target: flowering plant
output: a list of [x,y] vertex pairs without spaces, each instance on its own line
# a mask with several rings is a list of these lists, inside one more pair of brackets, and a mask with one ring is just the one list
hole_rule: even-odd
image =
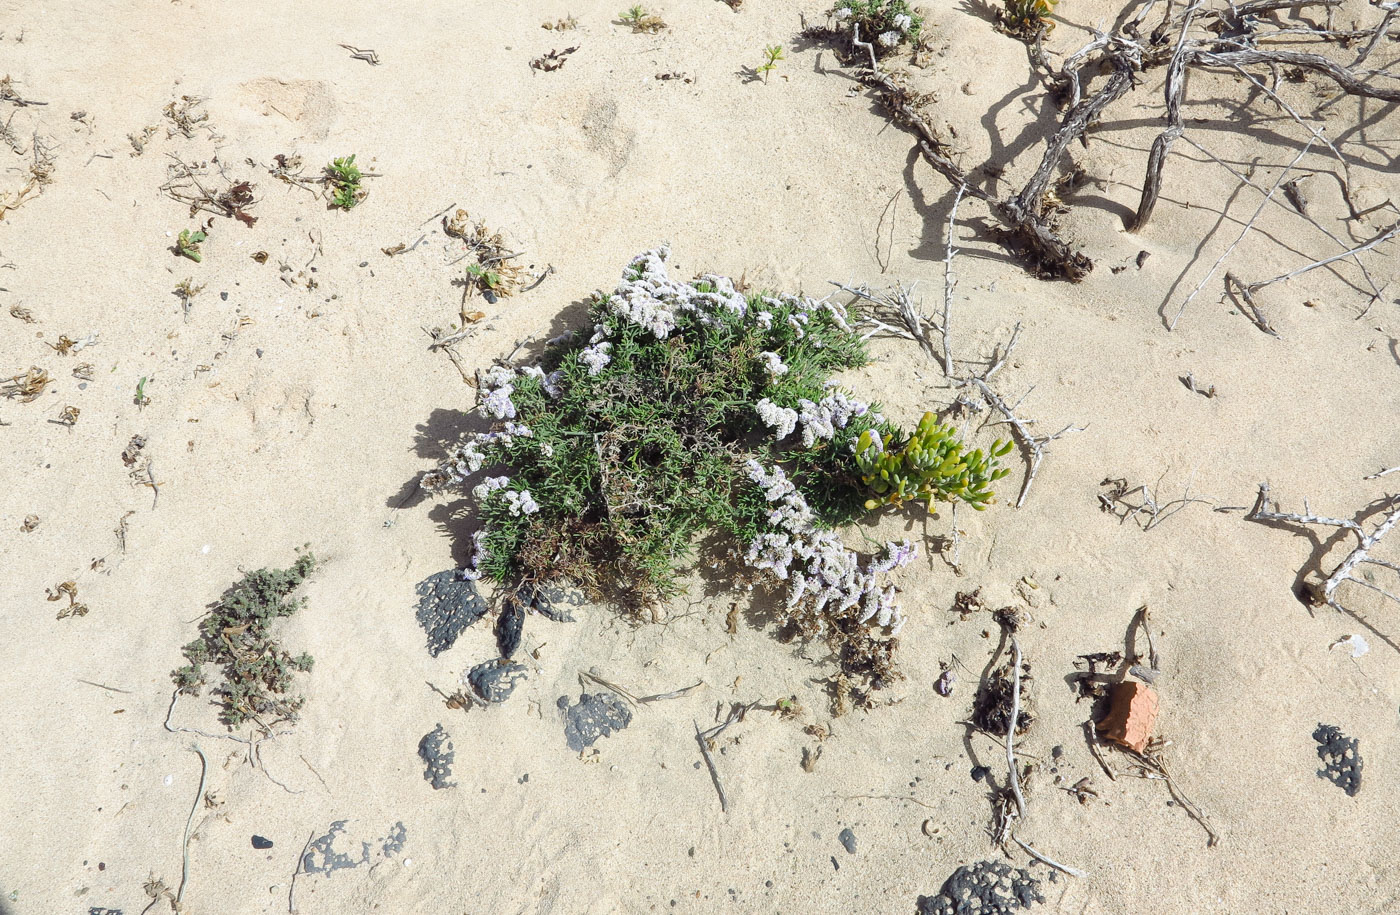
[[[951,448],[925,443],[925,424],[908,437],[878,412],[829,379],[834,372],[867,362],[862,339],[840,303],[797,296],[744,295],[727,278],[706,274],[687,284],[670,277],[667,248],[660,247],[633,258],[614,292],[593,296],[585,329],[550,340],[537,362],[524,367],[500,364],[481,374],[478,413],[488,426],[451,446],[447,459],[423,481],[431,491],[462,485],[472,493],[479,524],[463,579],[487,579],[505,588],[512,614],[530,602],[510,597],[565,582],[626,609],[641,610],[678,592],[678,570],[707,530],[726,535],[739,545],[730,554],[754,581],[781,595],[786,622],[807,636],[828,638],[845,668],[876,675],[888,667],[871,661],[872,651],[886,658],[903,621],[888,574],[914,557],[913,544],[893,541],[872,557],[847,548],[835,530],[867,512],[867,495],[884,492],[872,442],[896,452],[900,443],[929,486],[943,463],[927,468],[912,447]],[[985,503],[995,467],[967,458],[939,496]],[[962,447],[948,430],[938,440]]]
[[882,56],[892,51],[905,41],[917,42],[923,25],[923,18],[904,0],[838,0],[830,13],[840,26],[850,29],[853,37],[858,26],[861,41],[872,42],[877,55]]

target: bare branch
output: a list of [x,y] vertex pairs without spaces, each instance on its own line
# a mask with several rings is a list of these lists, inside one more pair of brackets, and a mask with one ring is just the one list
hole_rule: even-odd
[[[1400,604],[1400,595],[1357,577],[1355,573],[1358,566],[1364,564],[1375,565],[1394,570],[1398,567],[1395,563],[1370,557],[1370,553],[1400,521],[1400,496],[1389,496],[1384,507],[1385,517],[1369,534],[1357,521],[1332,518],[1315,515],[1305,502],[1305,512],[1300,514],[1280,512],[1269,508],[1269,486],[1261,482],[1254,508],[1244,517],[1250,521],[1324,526],[1340,528],[1355,533],[1358,544],[1329,575],[1315,594],[1318,601],[1359,620],[1363,619],[1359,613],[1341,603],[1337,595],[1338,590],[1343,583],[1350,582],[1378,593],[1389,600]],[[1385,640],[1394,646],[1389,638]]]

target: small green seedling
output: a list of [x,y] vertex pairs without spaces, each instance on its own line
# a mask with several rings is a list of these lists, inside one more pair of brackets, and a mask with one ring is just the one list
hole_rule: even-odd
[[1005,33],[1027,42],[1033,42],[1040,34],[1050,35],[1056,24],[1050,19],[1058,0],[1004,0],[1004,9],[996,11],[998,29]]
[[780,45],[772,45],[764,48],[765,62],[756,68],[756,72],[763,74],[765,83],[767,83],[770,72],[776,69],[777,63],[782,60],[786,59],[783,53],[783,47]]
[[666,28],[664,21],[657,15],[648,11],[642,5],[636,4],[619,16],[624,24],[629,25],[634,33],[656,33]]
[[355,163],[355,154],[346,157],[333,159],[331,163],[325,167],[326,181],[332,192],[331,207],[349,210],[362,201],[367,194],[361,183],[364,175]]
[[467,271],[476,285],[483,291],[490,291],[494,293],[499,293],[504,285],[500,274],[479,264],[472,264],[467,266]]
[[202,256],[198,246],[207,239],[206,233],[201,230],[196,230],[192,232],[188,230],[182,230],[177,240],[176,247],[177,255],[186,257],[198,263],[202,261]]
[[139,380],[133,402],[139,407],[145,407],[151,403],[151,399],[145,394],[145,388],[148,378],[144,376]]
[[902,446],[895,448],[892,436],[865,430],[856,444],[856,463],[864,481],[877,495],[865,501],[865,508],[872,510],[884,504],[899,506],[905,501],[918,500],[926,502],[962,500],[978,511],[984,510],[991,498],[990,484],[1007,475],[1009,470],[998,467],[998,458],[1008,454],[1013,447],[1010,441],[996,440],[987,454],[978,448],[967,454],[952,425],[938,423],[934,413],[925,413],[913,434]]

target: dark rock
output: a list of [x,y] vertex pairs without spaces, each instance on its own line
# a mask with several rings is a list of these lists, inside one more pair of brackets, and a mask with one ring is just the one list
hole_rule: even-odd
[[567,591],[562,588],[551,586],[524,586],[518,593],[522,603],[554,622],[575,622],[574,618],[567,608],[581,606],[585,601],[584,595],[577,591]]
[[406,838],[406,828],[400,820],[391,829],[386,837],[381,840],[381,851],[386,858],[390,858],[402,852]]
[[[1040,891],[1040,881],[1023,868],[1015,868],[1003,861],[984,861],[958,868],[947,880],[936,896],[918,896],[917,905],[918,915],[1011,915],[1016,911],[1045,901]],[[1056,874],[1051,871],[1050,880],[1055,880]]]
[[1317,775],[1344,789],[1348,796],[1356,796],[1360,787],[1363,762],[1358,749],[1358,738],[1346,738],[1337,727],[1320,723],[1311,736],[1318,742],[1317,755],[1324,763],[1325,768],[1317,770]]
[[839,841],[848,853],[855,854],[857,847],[856,838],[853,830],[848,827],[841,830],[838,836]]
[[302,872],[308,874],[329,874],[342,869],[354,868],[369,862],[369,843],[361,843],[361,858],[355,859],[347,852],[337,852],[334,847],[338,836],[344,833],[347,820],[334,821],[326,834],[311,842],[302,859]]
[[566,739],[570,748],[576,752],[592,746],[599,738],[625,728],[630,724],[634,713],[621,698],[609,692],[601,692],[596,694],[581,693],[578,703],[570,705],[567,696],[560,697],[559,707],[564,710]]
[[416,618],[427,634],[429,654],[435,657],[452,646],[460,634],[486,614],[488,607],[486,602],[479,594],[473,581],[460,579],[454,570],[445,570],[428,577],[417,585],[415,590],[419,597]]
[[475,666],[466,674],[466,681],[476,695],[490,703],[503,702],[513,691],[519,682],[527,676],[527,667],[518,663],[501,660],[491,660]]
[[259,835],[252,835],[251,842],[253,848],[261,850],[269,849],[274,847],[274,843],[270,840]]
[[970,773],[973,780],[979,782],[983,781],[989,777],[991,773],[990,768],[985,766],[974,766]]
[[513,597],[507,597],[503,602],[501,611],[498,617],[495,630],[498,647],[502,658],[511,658],[518,649],[522,638],[525,612],[523,605]]
[[438,724],[435,729],[424,736],[419,742],[418,753],[426,764],[424,778],[431,783],[434,789],[455,787],[456,783],[449,781],[452,773],[451,766],[455,758],[452,744],[442,726]]

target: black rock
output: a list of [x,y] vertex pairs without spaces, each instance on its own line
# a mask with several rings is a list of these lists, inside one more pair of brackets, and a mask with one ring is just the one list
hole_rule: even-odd
[[631,710],[621,698],[609,692],[602,692],[595,694],[582,693],[577,703],[570,705],[567,696],[560,696],[559,707],[565,711],[565,735],[569,747],[577,753],[591,746],[600,738],[627,727],[631,722],[633,715]]
[[585,601],[584,595],[577,591],[567,591],[562,588],[551,586],[536,586],[526,585],[517,594],[521,601],[532,609],[554,622],[572,622],[576,621],[566,606],[581,606]]
[[511,597],[507,597],[504,601],[496,625],[495,632],[501,657],[508,659],[512,657],[518,649],[522,638],[525,612],[523,604]]
[[490,703],[503,702],[513,691],[520,681],[524,679],[527,673],[527,667],[518,663],[500,660],[491,660],[475,666],[466,675],[467,682],[477,696]]
[[1317,775],[1343,788],[1348,796],[1356,796],[1360,787],[1363,762],[1358,749],[1359,739],[1345,737],[1337,727],[1319,723],[1312,736],[1318,743],[1317,753],[1326,768],[1317,770]]
[[[1045,901],[1040,891],[1040,881],[1023,868],[1015,868],[1003,861],[984,861],[958,868],[947,880],[936,896],[918,896],[917,905],[918,915],[1011,915],[1016,911]],[[1049,875],[1052,881],[1057,878],[1053,870]]]
[[406,828],[402,821],[398,821],[391,829],[388,835],[380,841],[381,851],[386,858],[390,858],[402,852],[406,840],[407,832]]
[[311,842],[302,859],[302,871],[306,874],[329,874],[338,870],[358,867],[369,862],[370,857],[368,843],[361,843],[360,858],[352,857],[349,851],[337,851],[335,847],[338,836],[345,832],[346,820],[332,822],[327,833]]
[[431,656],[435,657],[452,646],[460,634],[486,614],[488,607],[486,602],[479,594],[473,581],[460,579],[454,570],[445,570],[428,577],[416,586],[419,601],[416,617],[428,636],[428,649]]
[[451,766],[455,758],[452,744],[442,726],[438,724],[435,729],[424,736],[420,741],[418,753],[426,764],[424,778],[431,783],[434,789],[454,787],[457,783],[449,781],[452,773]]
[[274,844],[272,841],[259,835],[252,835],[251,842],[253,848],[261,850],[273,848]]
[[848,827],[842,830],[838,836],[839,841],[848,853],[855,854],[857,847],[856,838],[853,830]]
[[983,781],[989,777],[991,773],[990,768],[985,766],[974,766],[970,773],[973,780],[979,782]]

